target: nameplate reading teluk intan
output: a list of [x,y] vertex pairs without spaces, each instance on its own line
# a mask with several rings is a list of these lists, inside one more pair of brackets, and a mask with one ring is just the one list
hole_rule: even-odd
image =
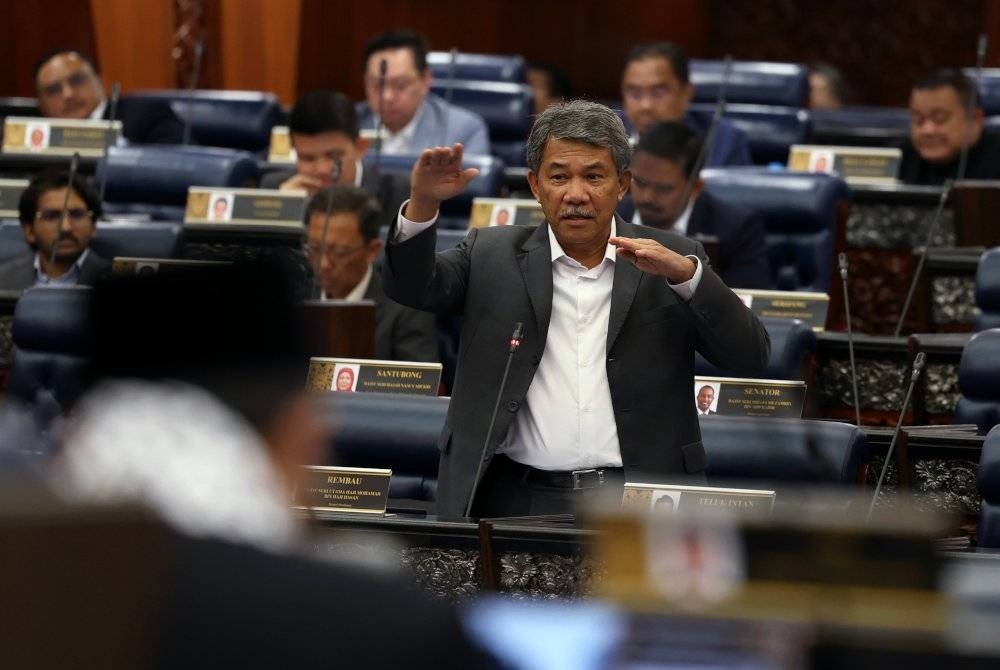
[[806,385],[804,381],[755,379],[696,376],[694,386],[694,401],[698,415],[713,416],[745,416],[791,418],[801,418],[805,401]]
[[296,154],[294,149],[291,144],[289,129],[287,126],[273,126],[271,133],[268,157],[268,162],[278,164],[294,164],[296,161]]
[[902,154],[899,148],[826,146],[814,145],[793,145],[790,150],[788,164],[790,170],[832,174],[837,173],[851,184],[892,185],[896,183]]
[[177,259],[146,258],[134,257],[115,257],[112,262],[111,274],[115,276],[132,275],[175,275],[193,268],[200,268],[208,266],[224,266],[233,264],[226,261],[212,261]]
[[107,147],[116,145],[121,135],[123,125],[120,121],[84,120],[24,117],[7,117],[4,123],[3,143],[2,148],[4,153],[17,154],[36,154],[70,156],[76,152],[85,157],[102,157]]
[[293,496],[294,508],[333,512],[351,512],[373,514],[384,514],[387,506],[389,488],[392,471],[387,469],[354,468],[325,466],[304,466]]
[[279,191],[268,189],[239,189],[193,186],[189,188],[184,223],[186,227],[198,228],[228,226],[256,229],[260,228],[301,229],[307,194],[304,190]]
[[648,511],[659,514],[666,513],[679,514],[713,512],[717,511],[758,518],[768,517],[772,511],[776,492],[769,490],[705,487],[681,485],[637,483],[626,482],[621,507],[643,512]]
[[310,359],[307,388],[312,390],[342,392],[392,393],[436,396],[438,391],[442,370],[441,363],[434,363],[315,357]]
[[21,194],[29,184],[29,180],[13,179],[0,179],[0,217],[5,218],[17,218],[19,215],[18,205]]
[[759,317],[769,317],[795,319],[803,321],[815,331],[824,331],[829,304],[829,296],[825,293],[742,289],[734,288],[733,290],[750,309]]
[[507,225],[516,225],[537,226],[544,222],[544,214],[538,201],[527,199],[483,198],[474,198],[471,210],[469,228],[480,228]]

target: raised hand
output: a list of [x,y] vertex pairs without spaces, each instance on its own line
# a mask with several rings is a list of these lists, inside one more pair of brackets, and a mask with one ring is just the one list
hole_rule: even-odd
[[694,261],[667,248],[654,240],[646,238],[636,238],[612,237],[608,242],[616,247],[618,256],[631,262],[644,272],[665,277],[672,283],[676,284],[685,282],[691,279],[694,275],[696,268]]
[[406,217],[414,221],[426,221],[434,217],[442,201],[455,196],[464,191],[470,181],[480,173],[476,168],[462,168],[463,146],[459,142],[450,147],[437,147],[425,150],[419,155],[411,173],[411,184],[410,201],[407,206]]

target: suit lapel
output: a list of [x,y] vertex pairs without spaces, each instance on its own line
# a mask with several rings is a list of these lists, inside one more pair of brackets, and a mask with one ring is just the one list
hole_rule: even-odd
[[[637,288],[643,273],[630,261],[618,259],[615,263],[615,271],[612,290],[606,350],[610,351],[623,325],[625,319],[632,304]],[[617,235],[621,237],[636,237],[633,225],[623,221],[620,217],[616,217]]]
[[551,252],[548,237],[548,224],[542,224],[533,232],[517,252],[517,258],[534,313],[540,342],[545,342],[551,315],[553,286],[552,281],[552,267]]

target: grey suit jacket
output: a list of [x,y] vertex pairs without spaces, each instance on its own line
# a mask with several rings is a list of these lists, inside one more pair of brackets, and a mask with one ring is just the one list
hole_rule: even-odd
[[437,331],[435,318],[433,314],[409,308],[389,299],[383,292],[381,275],[377,271],[373,274],[364,298],[376,302],[375,357],[380,360],[435,362],[439,360]]
[[[13,290],[22,291],[33,286],[36,280],[34,265],[35,253],[32,251],[15,257],[0,264],[0,290]],[[110,269],[110,262],[90,250],[81,268],[81,272],[77,284],[82,285],[92,285],[96,280]]]
[[[402,243],[389,243],[383,270],[386,293],[399,302],[420,309],[465,314],[458,365],[448,417],[440,439],[438,514],[461,515],[470,496],[480,457],[490,459],[521,407],[545,348],[552,303],[552,266],[547,224],[534,228],[511,226],[472,230],[461,246],[435,255],[435,226]],[[701,244],[679,235],[617,220],[618,236],[653,238],[679,253],[697,255],[705,267],[699,286],[691,300],[684,303],[661,277],[644,274],[629,262],[616,261],[606,348],[607,373],[626,478],[633,481],[693,479],[703,481],[706,461],[692,393],[695,350],[717,365],[752,377],[766,367],[771,344],[762,324],[711,269]],[[507,355],[507,342],[516,322],[524,322],[524,343],[515,353],[492,439],[483,453],[488,425]]]
[[[449,146],[456,142],[462,142],[466,155],[489,155],[491,151],[487,126],[482,117],[472,112],[448,103],[443,99],[433,94],[428,94],[424,100],[422,114],[415,129],[412,143],[411,152],[416,153],[433,146]],[[366,103],[359,103],[357,108],[361,128],[376,130],[376,116]]]

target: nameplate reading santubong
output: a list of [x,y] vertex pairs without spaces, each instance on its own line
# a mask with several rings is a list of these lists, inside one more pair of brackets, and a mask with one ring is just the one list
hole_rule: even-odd
[[793,418],[800,418],[804,407],[806,391],[806,385],[803,381],[707,377],[697,376],[694,385],[694,398],[697,414],[709,417],[717,415],[722,416],[747,416]]
[[648,511],[658,514],[702,514],[708,512],[734,513],[738,515],[758,518],[770,516],[776,493],[772,490],[743,489],[661,484],[633,483],[626,482],[621,507],[643,512]]
[[793,145],[790,150],[788,164],[790,170],[824,173],[836,173],[850,183],[881,185],[890,185],[896,183],[902,152],[899,148],[855,147],[811,145]]
[[36,154],[69,156],[77,152],[84,157],[102,157],[107,147],[116,145],[122,133],[122,125],[120,121],[83,120],[27,117],[6,117],[4,124],[3,143],[2,148],[4,153],[17,154]]
[[382,393],[392,393],[436,396],[438,391],[442,369],[441,363],[431,363],[313,357],[310,361],[307,388],[322,391]]
[[28,185],[28,180],[8,179],[0,179],[0,218],[17,218],[19,214],[18,206],[21,194]]
[[750,309],[759,317],[766,317],[796,319],[803,321],[815,331],[824,331],[829,305],[829,296],[825,293],[760,290],[754,290],[734,288],[733,290]]
[[220,226],[240,226],[252,228],[294,228],[301,229],[307,193],[303,190],[281,191],[266,189],[231,189],[193,186],[189,188],[184,224],[189,227]]
[[515,225],[537,226],[544,222],[544,215],[538,202],[530,199],[480,198],[474,198],[470,217],[469,228],[481,228],[494,226]]
[[383,514],[387,507],[389,487],[392,471],[387,469],[353,468],[326,466],[303,466],[294,494],[294,507],[319,511]]

